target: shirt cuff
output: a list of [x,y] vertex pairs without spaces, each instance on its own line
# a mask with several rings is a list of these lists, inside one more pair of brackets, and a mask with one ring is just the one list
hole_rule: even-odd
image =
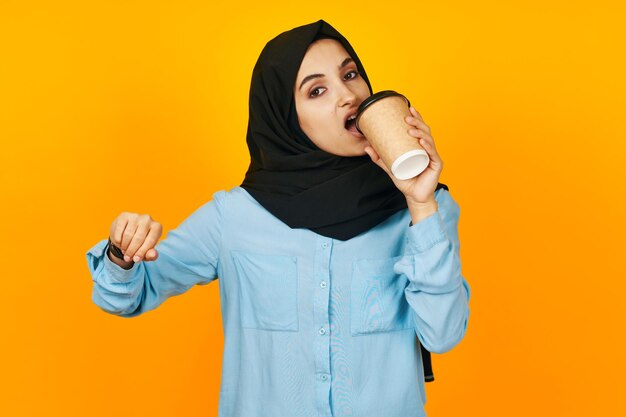
[[420,253],[428,250],[437,244],[447,239],[444,222],[438,209],[436,212],[423,219],[417,223],[410,226],[406,234],[406,243],[407,251],[411,253]]
[[114,280],[118,282],[126,283],[132,280],[135,276],[139,263],[134,263],[130,269],[126,270],[109,259],[107,252],[108,248],[108,239],[106,239],[101,241],[88,251],[88,256],[90,255],[104,263],[104,268],[107,274]]

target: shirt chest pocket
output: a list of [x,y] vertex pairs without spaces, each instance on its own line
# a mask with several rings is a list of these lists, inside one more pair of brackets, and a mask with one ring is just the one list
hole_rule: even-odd
[[354,261],[351,282],[351,335],[358,335],[408,329],[413,329],[411,309],[405,297],[404,290],[408,284],[408,280],[404,275],[396,274],[393,269],[394,265],[402,256],[392,258],[378,259],[363,259]]
[[239,296],[240,314],[242,327],[249,328],[267,330],[298,331],[297,283],[298,279],[296,256],[259,254],[239,251],[233,251],[231,255],[235,267],[239,285]]

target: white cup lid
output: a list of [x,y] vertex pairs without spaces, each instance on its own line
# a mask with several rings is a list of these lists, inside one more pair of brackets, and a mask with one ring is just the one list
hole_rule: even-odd
[[393,163],[391,169],[392,173],[397,179],[404,180],[412,178],[418,175],[423,171],[424,171],[429,164],[430,160],[426,151],[422,149],[416,149],[405,153],[398,157]]

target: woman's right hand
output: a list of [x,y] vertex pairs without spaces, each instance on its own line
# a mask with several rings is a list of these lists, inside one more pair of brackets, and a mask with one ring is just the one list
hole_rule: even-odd
[[122,212],[113,222],[110,229],[110,238],[113,244],[122,250],[126,262],[140,262],[141,260],[152,261],[157,259],[158,253],[155,248],[162,233],[162,228],[161,224],[155,221],[147,214],[142,214],[126,212]]

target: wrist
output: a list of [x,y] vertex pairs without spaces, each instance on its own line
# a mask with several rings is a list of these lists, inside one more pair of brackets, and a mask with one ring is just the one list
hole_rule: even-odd
[[107,250],[107,254],[106,255],[110,261],[117,265],[126,270],[131,269],[134,265],[134,261],[126,262],[122,259],[116,257],[112,254],[110,250]]
[[124,256],[122,251],[116,246],[114,244],[111,240],[110,236],[108,242],[108,247],[107,251],[113,256],[124,261]]
[[110,260],[125,269],[130,269],[134,264],[133,260],[125,261],[124,256],[121,250],[111,242],[110,237],[109,238],[108,246],[106,251],[108,256]]
[[407,198],[407,204],[412,221],[412,224],[415,224],[424,219],[437,212],[438,210],[438,205],[437,201],[433,197],[433,200],[424,202],[417,202],[411,201]]
[[423,199],[419,199],[412,195],[407,193],[403,194],[409,206],[416,206],[414,207],[427,206],[436,203],[435,193],[433,192],[427,194]]

